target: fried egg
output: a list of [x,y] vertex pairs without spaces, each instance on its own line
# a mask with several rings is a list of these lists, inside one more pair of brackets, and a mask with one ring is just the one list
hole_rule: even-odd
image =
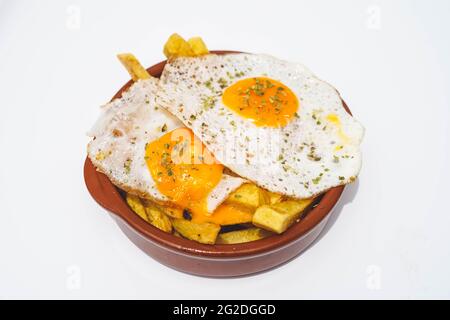
[[93,138],[88,147],[88,156],[98,170],[107,175],[112,182],[122,189],[144,198],[190,210],[193,215],[201,216],[210,214],[227,198],[229,194],[240,186],[246,180],[223,173],[224,168],[208,151],[189,129],[183,126],[182,122],[158,105],[155,99],[155,93],[161,91],[157,79],[151,79],[135,82],[123,95],[102,107],[102,113],[89,135]]
[[200,57],[181,57],[169,60],[162,74],[161,81],[164,90],[158,93],[157,100],[171,113],[181,120],[208,148],[220,162],[237,174],[270,191],[297,198],[309,198],[325,191],[332,187],[352,182],[356,179],[361,167],[360,144],[364,134],[364,127],[346,112],[339,94],[332,86],[321,80],[301,64],[287,62],[267,55],[241,54],[229,54],[223,55],[210,54]]

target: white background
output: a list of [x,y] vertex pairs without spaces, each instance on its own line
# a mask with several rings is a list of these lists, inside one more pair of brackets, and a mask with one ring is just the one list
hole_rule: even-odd
[[[192,1],[9,1],[0,1],[0,298],[142,298],[218,299],[235,298],[450,298],[450,249],[449,169],[450,1],[343,0],[339,1]],[[116,52],[133,51],[147,67],[163,59],[162,45],[173,31],[186,37],[201,35],[211,49],[230,49],[269,54],[306,64],[318,75],[338,88],[356,116],[367,128],[363,145],[364,163],[359,182],[347,189],[332,227],[314,246],[291,262],[269,272],[249,277],[222,280],[196,277],[174,271],[147,257],[124,236],[107,213],[93,201],[85,188],[82,173],[88,139],[85,134],[98,116],[98,106],[107,101],[129,77],[115,58]]]

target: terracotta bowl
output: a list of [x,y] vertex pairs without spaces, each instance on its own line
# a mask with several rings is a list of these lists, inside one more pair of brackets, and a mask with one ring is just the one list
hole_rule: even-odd
[[[335,187],[326,192],[312,209],[298,222],[281,235],[276,235],[260,240],[243,244],[229,245],[205,245],[168,234],[152,226],[140,218],[129,208],[124,199],[122,191],[115,187],[104,174],[97,172],[91,161],[87,157],[84,167],[84,176],[87,188],[94,199],[109,212],[121,229],[134,244],[156,260],[165,265],[180,271],[201,276],[220,277],[228,277],[248,275],[273,268],[295,257],[309,246],[319,235],[328,221],[331,212],[344,190],[344,186]],[[166,62],[163,61],[147,69],[150,74],[156,77],[160,76]],[[116,94],[113,99],[118,97],[133,83],[129,80]],[[214,51],[219,54],[230,53],[230,51]],[[345,109],[350,112],[344,102]]]

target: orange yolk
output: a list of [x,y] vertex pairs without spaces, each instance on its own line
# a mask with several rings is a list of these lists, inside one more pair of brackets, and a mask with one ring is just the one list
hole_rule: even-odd
[[222,179],[223,167],[195,136],[192,131],[186,128],[180,128],[166,134],[146,146],[145,155],[147,166],[156,185],[159,191],[181,208],[186,209],[192,214],[192,218],[199,216],[207,216],[207,196],[219,182]]
[[227,203],[219,205],[212,215],[204,216],[198,216],[194,217],[193,221],[198,223],[209,222],[221,225],[228,225],[235,224],[248,223],[252,221],[253,213],[247,209],[231,204],[225,204]]
[[249,78],[238,81],[226,89],[223,94],[222,100],[225,105],[243,117],[251,119],[257,126],[278,127],[285,126],[295,116],[299,106],[298,100],[294,93],[286,86],[280,82],[269,78],[261,77]]

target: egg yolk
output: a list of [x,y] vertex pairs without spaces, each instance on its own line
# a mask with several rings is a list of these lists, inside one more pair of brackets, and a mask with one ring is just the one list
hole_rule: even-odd
[[240,80],[228,87],[224,92],[222,98],[223,103],[229,108],[245,118],[251,119],[256,126],[277,127],[281,127],[287,125],[291,119],[295,116],[299,106],[298,100],[294,93],[286,86],[280,82],[266,77],[257,77]]
[[159,191],[170,199],[170,201],[177,205],[181,208],[189,210],[192,217],[207,215],[207,199],[208,195],[221,180],[224,166],[217,162],[213,155],[206,149],[200,140],[195,137],[192,131],[186,128],[180,128],[167,133],[158,139],[152,142],[147,144],[145,152],[145,160],[150,173]]

